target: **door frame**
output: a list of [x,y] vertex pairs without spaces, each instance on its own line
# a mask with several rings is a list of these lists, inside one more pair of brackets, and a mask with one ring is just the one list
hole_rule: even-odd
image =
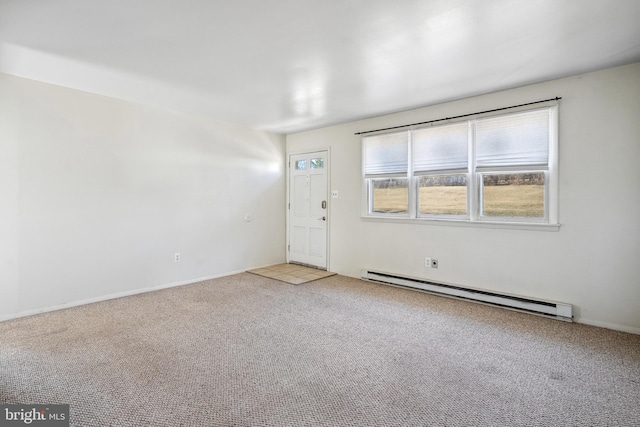
[[319,152],[326,152],[328,165],[327,170],[327,214],[326,237],[326,271],[330,271],[330,243],[331,213],[332,209],[331,194],[331,154],[330,147],[322,147],[324,148],[297,150],[287,151],[285,164],[286,170],[286,194],[285,201],[286,223],[285,229],[286,233],[285,249],[286,257],[286,262],[290,263],[290,202],[290,181],[291,157],[295,155],[307,154]]

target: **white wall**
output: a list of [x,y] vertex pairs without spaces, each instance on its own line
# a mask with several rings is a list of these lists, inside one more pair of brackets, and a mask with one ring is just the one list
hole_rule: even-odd
[[[310,150],[331,146],[331,187],[339,192],[339,198],[330,200],[330,265],[333,272],[358,277],[362,267],[497,291],[575,304],[576,321],[632,332],[640,333],[640,140],[640,63],[626,66],[438,105],[287,136],[287,152]],[[361,220],[361,140],[354,132],[435,119],[555,97],[562,96],[559,112],[559,203],[561,228],[558,232],[458,227],[449,225],[405,224],[365,221]],[[440,265],[438,269],[428,269],[423,266],[425,256],[437,257]]]
[[[284,137],[276,135],[152,108],[0,74],[0,319],[81,301],[222,275],[254,267],[285,261],[285,205]],[[181,252],[182,262],[174,263],[174,252]],[[244,221],[245,213],[254,217],[252,222]]]

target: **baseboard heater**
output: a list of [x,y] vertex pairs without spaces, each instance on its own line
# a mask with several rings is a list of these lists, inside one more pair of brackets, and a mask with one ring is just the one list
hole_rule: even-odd
[[431,293],[501,307],[571,322],[573,317],[571,304],[531,299],[517,296],[496,293],[483,290],[463,287],[455,285],[439,283],[387,273],[368,270],[362,270],[361,278],[369,281],[425,291]]

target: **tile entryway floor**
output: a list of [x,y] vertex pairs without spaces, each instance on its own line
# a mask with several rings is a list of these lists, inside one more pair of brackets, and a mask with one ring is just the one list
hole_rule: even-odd
[[295,264],[281,264],[252,270],[247,272],[271,278],[295,285],[301,284],[331,276],[337,274],[328,271],[307,267]]

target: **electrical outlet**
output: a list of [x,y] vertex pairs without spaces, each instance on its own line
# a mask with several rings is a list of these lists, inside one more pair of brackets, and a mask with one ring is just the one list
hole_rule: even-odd
[[174,256],[174,262],[180,262],[181,258],[181,257],[180,253],[175,253]]
[[425,257],[425,267],[431,268],[432,262],[431,258],[427,257]]
[[436,258],[432,259],[431,260],[431,267],[434,268],[438,268],[438,259],[434,259]]
[[338,190],[333,190],[332,193],[332,198],[338,198],[339,194]]

